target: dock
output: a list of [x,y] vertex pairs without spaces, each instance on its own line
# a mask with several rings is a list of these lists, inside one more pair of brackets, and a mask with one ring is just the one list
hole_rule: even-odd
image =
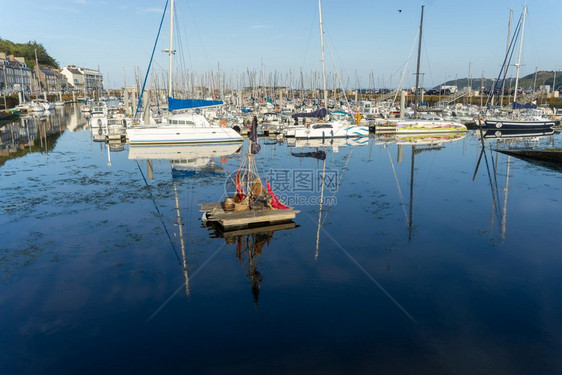
[[210,223],[217,224],[225,231],[238,230],[236,229],[250,228],[290,222],[295,218],[296,214],[300,212],[291,208],[287,209],[270,209],[266,208],[256,209],[248,209],[241,211],[225,211],[223,202],[216,202],[212,203],[204,203],[200,205],[203,213],[203,220]]
[[542,162],[546,162],[559,165],[562,165],[562,148],[552,148],[554,149],[532,150],[509,150],[497,149],[496,151],[523,159],[537,161]]

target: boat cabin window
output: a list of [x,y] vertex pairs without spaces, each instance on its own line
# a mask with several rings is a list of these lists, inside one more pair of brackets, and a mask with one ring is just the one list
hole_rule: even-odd
[[314,129],[332,129],[332,125],[330,124],[315,124],[311,127]]
[[170,120],[170,124],[173,125],[195,125],[193,121],[185,120]]

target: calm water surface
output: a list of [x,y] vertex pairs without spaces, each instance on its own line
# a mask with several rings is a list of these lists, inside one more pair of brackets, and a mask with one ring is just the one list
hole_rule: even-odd
[[[199,204],[223,199],[229,177],[240,164],[244,153],[224,147],[212,153],[206,148],[129,150],[94,142],[85,121],[74,107],[43,118],[29,119],[1,128],[3,144],[24,143],[0,163],[0,374],[152,373],[284,373],[547,374],[562,373],[562,261],[561,248],[562,172],[494,152],[494,148],[561,146],[560,135],[514,141],[486,140],[482,158],[480,140],[471,132],[459,139],[434,145],[399,145],[394,138],[373,137],[363,144],[309,148],[263,139],[257,162],[261,175],[270,179],[278,195],[293,200],[300,211],[293,227],[225,237],[201,224]],[[324,171],[327,181],[323,192],[317,176]],[[34,146],[27,144],[28,136],[35,140]]]

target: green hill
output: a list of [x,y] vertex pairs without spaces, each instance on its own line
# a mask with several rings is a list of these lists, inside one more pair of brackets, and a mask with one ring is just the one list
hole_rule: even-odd
[[[537,71],[535,79],[535,72],[524,77],[520,77],[518,86],[521,88],[529,88],[538,89],[540,86],[547,85],[551,86],[551,90],[555,88],[554,84],[558,87],[562,86],[562,72],[556,72],[556,82],[554,82],[554,71]],[[491,89],[493,84],[494,80],[487,78],[479,78],[475,77],[471,79],[472,90],[480,90],[482,84],[484,88]],[[455,85],[460,89],[469,86],[467,78],[461,78],[463,79],[451,80],[444,83],[441,85]],[[515,84],[515,77],[506,78],[505,87],[508,88],[514,88]],[[434,88],[440,88],[438,86]]]
[[7,55],[12,54],[16,56],[24,57],[27,65],[33,69],[35,65],[35,51],[37,51],[37,58],[39,65],[58,69],[59,65],[56,60],[49,55],[43,45],[34,41],[30,41],[26,43],[15,43],[11,41],[0,38],[0,52],[6,53]]

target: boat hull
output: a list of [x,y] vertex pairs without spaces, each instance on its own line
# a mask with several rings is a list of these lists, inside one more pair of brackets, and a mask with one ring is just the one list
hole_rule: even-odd
[[318,124],[313,124],[309,127],[295,128],[294,137],[298,139],[311,139],[334,138],[350,138],[369,137],[369,131],[368,127],[358,126],[343,126],[339,127],[335,126],[331,128],[326,127],[314,128],[317,125],[322,125],[322,123]]
[[199,128],[195,127],[191,128],[167,126],[161,127],[134,127],[127,129],[127,136],[131,145],[186,144],[214,143],[237,142],[242,142],[243,138],[234,130],[230,128],[216,127]]
[[485,120],[483,126],[484,129],[491,129],[514,130],[549,130],[555,125],[555,121],[551,120],[542,120],[538,121],[534,120],[525,121],[511,120]]

